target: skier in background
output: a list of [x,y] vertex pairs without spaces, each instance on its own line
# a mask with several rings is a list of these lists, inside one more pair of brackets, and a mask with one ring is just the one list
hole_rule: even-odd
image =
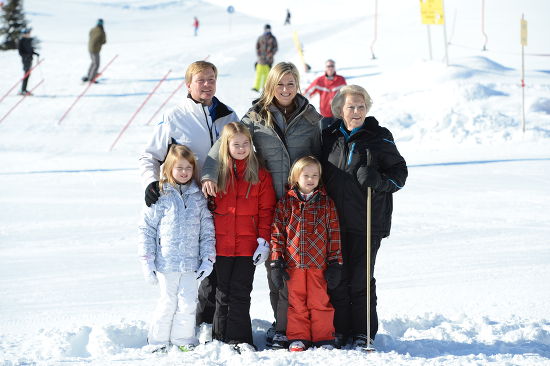
[[20,95],[33,95],[27,91],[27,86],[30,74],[26,75],[32,67],[33,54],[39,57],[39,54],[35,50],[33,46],[33,39],[31,36],[31,28],[27,28],[22,31],[22,37],[18,43],[18,52],[21,57],[23,65],[23,69],[26,76],[24,77],[21,88]]
[[333,59],[328,59],[325,64],[325,73],[314,80],[305,90],[304,95],[308,98],[310,98],[317,93],[320,95],[320,113],[325,117],[332,117],[333,115],[331,108],[331,103],[334,97],[341,87],[347,84],[344,77],[336,74],[335,63]]
[[98,19],[96,26],[91,29],[89,33],[89,37],[88,48],[90,55],[91,59],[91,63],[87,75],[82,78],[82,81],[86,82],[87,81],[97,83],[97,81],[95,80],[100,63],[100,53],[102,45],[106,43],[106,36],[103,25],[104,24],[103,19]]
[[290,25],[291,23],[291,14],[289,10],[290,9],[287,9],[286,16],[285,20],[284,25]]
[[259,92],[264,85],[268,74],[273,63],[274,56],[278,49],[277,39],[271,32],[271,26],[267,23],[264,27],[264,32],[258,39],[256,44],[257,62],[255,66],[256,73],[255,82],[252,90]]
[[193,23],[194,31],[194,36],[197,36],[198,35],[199,21],[197,17],[195,15]]

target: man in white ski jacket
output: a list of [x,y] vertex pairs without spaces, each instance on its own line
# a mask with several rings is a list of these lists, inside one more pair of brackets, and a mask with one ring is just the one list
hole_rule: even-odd
[[[188,97],[179,105],[164,114],[162,122],[157,126],[150,141],[145,148],[140,158],[140,171],[145,191],[145,200],[147,207],[156,203],[160,195],[159,188],[159,178],[160,166],[164,161],[170,145],[175,143],[185,145],[191,149],[196,156],[199,176],[209,150],[220,135],[223,128],[228,122],[238,122],[239,119],[234,111],[215,97],[217,76],[217,69],[214,64],[204,61],[196,61],[189,66],[185,74]],[[203,322],[212,323],[213,314],[215,307],[215,297],[216,275],[214,270],[211,275],[201,282],[199,293],[199,305],[197,311],[197,326]]]
[[156,128],[151,139],[140,158],[140,171],[145,189],[145,199],[147,207],[156,202],[159,196],[159,189],[158,185],[160,166],[163,163],[170,145],[175,143],[185,145],[191,149],[196,156],[199,170],[201,170],[209,150],[219,136],[226,123],[240,121],[235,112],[216,98],[214,95],[216,91],[217,68],[211,63],[204,61],[197,61],[190,65],[186,72],[186,83],[189,93],[186,99],[179,105],[165,113],[162,121]]

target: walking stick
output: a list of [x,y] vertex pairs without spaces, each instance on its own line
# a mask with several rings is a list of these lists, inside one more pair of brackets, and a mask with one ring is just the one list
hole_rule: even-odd
[[[371,207],[372,203],[372,188],[367,186],[366,219],[366,241],[367,247],[366,249],[367,253],[366,257],[367,267],[366,275],[367,285],[367,311],[367,344],[366,351],[371,352],[375,350],[371,343],[370,327],[371,293],[371,240],[372,236],[371,223],[371,215],[372,211]],[[370,151],[368,151],[367,160],[367,166],[371,166],[371,156]]]

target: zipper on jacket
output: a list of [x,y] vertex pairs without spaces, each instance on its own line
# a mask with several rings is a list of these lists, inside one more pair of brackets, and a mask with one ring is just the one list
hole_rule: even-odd
[[351,148],[348,155],[347,164],[347,168],[351,164],[353,153],[355,146],[356,142],[352,143]]
[[212,119],[212,124],[209,124],[208,121],[208,116],[205,110],[205,106],[201,104],[201,107],[205,116],[206,122],[207,127],[208,127],[211,143],[211,147],[213,146],[215,141],[214,141],[212,133],[212,128],[214,127],[215,129],[215,123]]

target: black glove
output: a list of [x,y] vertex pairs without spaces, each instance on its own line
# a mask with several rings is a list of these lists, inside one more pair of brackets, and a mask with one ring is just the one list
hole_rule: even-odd
[[285,269],[287,264],[281,258],[277,260],[270,263],[271,271],[271,279],[275,287],[280,290],[284,287],[284,281],[289,281],[290,277],[288,273]]
[[159,182],[160,181],[155,181],[150,183],[147,187],[145,191],[145,201],[147,206],[149,207],[153,204],[157,202],[158,198],[160,197]]
[[368,166],[360,166],[357,171],[356,176],[357,174],[357,179],[361,186],[366,187],[370,187],[376,189],[380,184],[382,179],[380,174],[374,167]]
[[327,286],[330,290],[334,289],[338,286],[341,281],[342,269],[342,265],[340,264],[336,261],[329,263],[324,273],[324,276],[327,282]]

